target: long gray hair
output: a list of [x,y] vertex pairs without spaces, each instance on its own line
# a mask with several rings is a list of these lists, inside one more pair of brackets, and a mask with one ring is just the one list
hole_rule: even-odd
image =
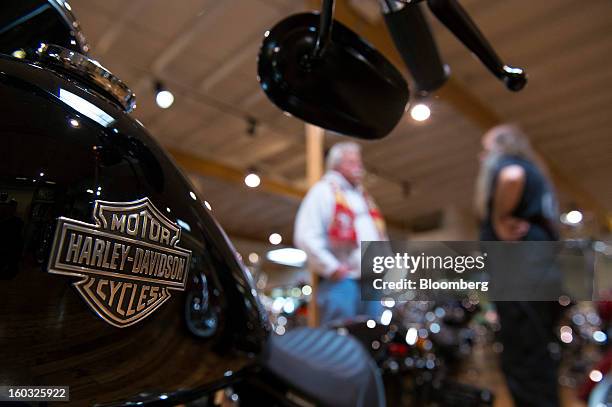
[[515,156],[523,158],[531,162],[540,169],[543,176],[548,178],[548,172],[541,160],[534,151],[526,135],[517,125],[511,124],[503,124],[494,127],[485,133],[482,139],[490,141],[491,148],[482,161],[476,184],[475,199],[475,208],[476,212],[480,218],[486,218],[488,209],[488,202],[493,192],[491,189],[493,181],[494,172],[501,158],[505,156]]

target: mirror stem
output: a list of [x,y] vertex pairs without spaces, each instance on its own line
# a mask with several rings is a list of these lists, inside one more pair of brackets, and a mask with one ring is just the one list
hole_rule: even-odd
[[312,54],[313,59],[320,58],[331,41],[331,33],[333,22],[335,0],[322,0],[322,8],[320,14],[320,20],[315,47]]

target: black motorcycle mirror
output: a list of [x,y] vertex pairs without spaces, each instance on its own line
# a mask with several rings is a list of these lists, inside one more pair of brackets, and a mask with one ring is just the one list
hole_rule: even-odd
[[270,100],[284,111],[305,121],[332,131],[365,139],[376,139],[384,137],[394,128],[404,113],[409,96],[407,83],[398,70],[381,54],[350,29],[333,19],[334,0],[324,0],[321,13],[302,13],[291,16],[281,21],[265,34],[258,61],[258,78],[262,88]]

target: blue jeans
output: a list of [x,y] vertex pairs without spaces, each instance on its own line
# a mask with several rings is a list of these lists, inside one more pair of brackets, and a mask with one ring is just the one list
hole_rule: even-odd
[[338,281],[334,281],[327,279],[321,279],[319,285],[317,295],[317,301],[320,312],[320,325],[324,326],[335,320],[341,320],[352,319],[359,315],[367,316],[378,321],[382,313],[382,306],[380,301],[361,301],[359,282],[353,279],[347,278]]

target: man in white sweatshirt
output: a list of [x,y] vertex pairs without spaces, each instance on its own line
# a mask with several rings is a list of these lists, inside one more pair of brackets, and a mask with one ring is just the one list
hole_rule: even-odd
[[326,163],[327,171],[323,178],[312,187],[302,202],[296,217],[294,232],[294,243],[308,254],[308,267],[321,277],[317,296],[322,326],[334,320],[349,319],[358,315],[367,315],[377,319],[382,309],[380,303],[375,301],[361,301],[359,284],[360,274],[360,241],[387,240],[383,219],[373,200],[362,187],[364,171],[359,144],[351,142],[342,142],[334,145],[329,152]]

